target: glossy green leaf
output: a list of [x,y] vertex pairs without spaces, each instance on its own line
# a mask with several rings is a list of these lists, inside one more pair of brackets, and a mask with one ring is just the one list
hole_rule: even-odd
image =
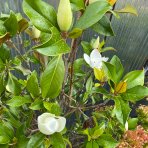
[[83,9],[84,11],[85,7],[84,2],[83,0],[70,0],[72,7],[72,8],[74,11],[78,11]]
[[9,32],[11,36],[14,36],[17,32],[18,28],[18,24],[17,19],[14,13],[13,14],[12,10],[9,17],[4,23],[5,28],[6,26],[7,32]]
[[138,85],[142,85],[143,87],[144,83],[144,70],[138,70],[130,72],[122,79],[125,80],[126,80],[127,84],[127,89],[133,88],[134,87]]
[[86,147],[87,148],[99,148],[99,147],[98,143],[94,140],[87,142]]
[[5,115],[6,114],[8,118],[7,119],[8,122],[12,124],[12,126],[16,127],[14,128],[19,128],[21,126],[21,122],[17,119],[19,118],[14,117],[14,116],[10,111],[10,109],[6,109],[5,111]]
[[107,16],[103,16],[99,21],[99,22],[93,25],[92,28],[93,30],[102,35],[107,36],[114,36],[114,32],[112,28],[111,23]]
[[2,60],[0,58],[0,72],[1,72],[5,70],[5,66]]
[[90,76],[87,81],[86,84],[86,91],[89,92],[92,90],[93,83],[92,78],[91,76]]
[[111,7],[107,1],[99,1],[95,2],[86,7],[86,9],[84,13],[80,18],[76,24],[75,27],[77,28],[86,29],[98,22],[104,15],[107,11],[111,9]]
[[101,135],[97,141],[98,145],[103,147],[104,148],[115,148],[118,144],[118,143],[111,135],[107,134],[102,134],[104,135]]
[[34,47],[35,50],[44,55],[49,56],[57,56],[61,54],[68,53],[70,50],[69,46],[67,45],[65,41],[61,36],[59,31],[54,27],[52,27],[51,30],[52,34],[48,41],[45,43],[41,45]]
[[116,72],[116,77],[118,83],[122,77],[124,70],[123,66],[119,58],[115,55],[114,55],[110,62],[111,64],[115,66]]
[[0,36],[4,35],[5,33],[6,35],[7,30],[5,26],[4,25],[4,21],[0,20]]
[[50,32],[50,27],[51,27],[57,23],[56,20],[56,13],[53,7],[41,0],[24,0],[23,3],[23,9],[25,13],[30,19],[34,26],[38,29],[44,32]]
[[7,91],[8,91],[15,95],[19,95],[21,92],[21,86],[16,77],[14,76],[10,73],[9,72],[9,76],[8,81],[6,87]]
[[45,102],[43,103],[45,108],[51,113],[57,115],[55,116],[59,116],[61,113],[61,109],[59,105],[60,104],[54,103]]
[[46,68],[41,77],[41,86],[42,94],[43,98],[49,97],[50,98],[54,98],[58,96],[61,90],[63,81],[64,80],[64,76],[65,70],[64,63],[61,56],[59,56],[54,58],[49,62],[49,63]]
[[143,98],[148,96],[148,88],[140,85],[136,86],[127,90],[126,92],[121,95],[123,99],[130,101],[134,101],[132,102],[138,101],[142,99],[143,99]]
[[112,47],[106,47],[102,49],[101,48],[100,52],[112,51],[116,51],[116,49]]
[[136,129],[136,128],[138,124],[138,118],[130,118],[128,121],[128,128],[129,130]]
[[126,121],[127,121],[131,110],[129,106],[129,103],[126,101],[122,100],[122,99],[120,96],[119,98],[115,98],[114,100],[115,102],[115,106],[114,111],[118,120],[121,124],[125,125]]
[[20,72],[25,76],[29,75],[31,72],[30,70],[24,67],[20,64],[20,65],[13,67]]
[[4,84],[3,75],[0,75],[0,96],[5,89]]
[[29,108],[33,110],[39,110],[44,108],[43,103],[44,102],[40,99],[36,99],[30,106]]
[[17,144],[16,147],[19,148],[26,148],[28,143],[29,139],[22,135],[21,134],[18,138]]
[[76,59],[74,62],[74,74],[77,76],[84,76],[85,74],[82,69],[82,67],[85,63],[84,59],[82,58],[78,58],[80,59]]
[[128,13],[133,14],[137,16],[138,16],[138,12],[137,11],[134,7],[129,4],[127,5],[122,9],[118,10],[115,10],[115,12],[122,13]]
[[10,125],[10,123],[8,122],[2,122],[4,123],[0,122],[0,135],[1,135],[5,136],[9,138],[9,140],[13,138],[14,136],[14,131],[12,127],[8,125]]
[[84,53],[88,54],[89,56],[92,50],[92,46],[90,45],[91,44],[85,41],[82,41],[81,44],[83,48]]
[[116,67],[108,62],[103,62],[103,68],[107,77],[109,78],[107,79],[111,79],[114,83],[117,83],[118,82],[117,77],[116,71]]
[[31,136],[26,148],[36,148],[41,146],[41,145],[44,141],[45,135],[44,135],[41,133],[37,133]]
[[92,139],[96,139],[101,136],[104,132],[104,129],[102,128],[98,128],[100,129],[96,129],[93,134],[92,137]]
[[27,89],[31,94],[34,98],[39,96],[40,92],[39,86],[38,83],[37,74],[34,70],[34,73],[33,71],[29,77],[28,77],[26,89],[27,87]]
[[7,136],[1,135],[0,136],[0,144],[6,144],[10,142],[10,140]]
[[22,96],[14,96],[11,100],[7,101],[7,104],[10,106],[14,107],[18,107],[23,105],[27,103],[31,103],[32,101],[30,97],[28,96],[20,97]]
[[92,93],[97,93],[102,94],[107,97],[109,98],[113,98],[112,97],[110,94],[105,88],[101,87],[96,87],[92,88]]
[[81,36],[82,34],[82,30],[78,28],[74,28],[69,34],[69,37],[72,38],[77,38]]
[[56,133],[52,135],[51,135],[50,139],[51,137],[51,141],[53,148],[66,148],[66,145],[62,136],[60,133]]

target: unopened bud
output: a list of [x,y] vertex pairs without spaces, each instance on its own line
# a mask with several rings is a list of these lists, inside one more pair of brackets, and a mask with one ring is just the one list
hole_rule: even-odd
[[37,28],[33,26],[32,31],[33,34],[32,35],[34,39],[36,39],[40,37],[41,31],[37,29]]
[[60,0],[59,7],[58,6],[57,21],[59,26],[61,30],[61,31],[65,31],[66,32],[70,29],[72,22],[72,17],[73,17],[71,8],[70,1],[68,0]]
[[98,37],[94,42],[92,46],[93,46],[93,49],[98,49],[100,44],[100,40],[99,35]]

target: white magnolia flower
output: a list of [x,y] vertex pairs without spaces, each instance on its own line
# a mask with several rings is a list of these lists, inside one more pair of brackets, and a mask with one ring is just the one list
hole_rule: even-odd
[[66,123],[66,119],[63,117],[53,115],[55,114],[47,113],[43,113],[42,115],[38,116],[38,127],[41,133],[42,133],[46,135],[50,135],[56,132],[61,132],[64,128]]
[[105,61],[105,62],[109,59],[105,57],[102,57],[102,56],[98,50],[99,49],[95,49],[91,52],[90,57],[86,54],[84,54],[84,58],[86,62],[87,63],[91,66],[90,67],[94,68],[98,68],[98,69],[102,68],[102,62]]

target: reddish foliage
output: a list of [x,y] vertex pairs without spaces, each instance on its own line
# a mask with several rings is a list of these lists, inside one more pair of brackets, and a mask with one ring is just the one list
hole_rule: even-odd
[[143,148],[144,146],[144,145],[148,144],[148,134],[144,129],[142,126],[137,126],[137,129],[133,131],[129,130],[125,132],[127,133],[125,133],[121,142],[118,146],[117,148],[132,148],[130,147],[135,148]]

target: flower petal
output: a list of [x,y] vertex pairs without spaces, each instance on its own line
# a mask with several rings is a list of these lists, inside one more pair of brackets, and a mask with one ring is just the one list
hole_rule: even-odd
[[59,124],[57,131],[57,132],[61,132],[65,127],[66,123],[66,118],[62,117],[60,117],[56,120],[58,121],[58,126]]
[[92,68],[101,68],[102,66],[102,59],[101,55],[97,49],[95,49],[91,52],[90,59],[91,60],[90,64]]
[[84,52],[84,59],[86,62],[86,63],[90,65],[90,57],[86,54]]
[[102,57],[102,61],[106,61],[104,62],[108,61],[109,58],[107,57]]
[[99,49],[95,49],[91,52],[90,56],[90,60],[94,60],[92,61],[97,60],[101,58],[102,58],[102,57],[99,51],[97,50]]
[[42,133],[46,135],[50,135],[56,132],[58,128],[58,123],[56,117],[55,119],[55,115],[48,113],[44,113],[38,117],[38,127],[41,133]]

